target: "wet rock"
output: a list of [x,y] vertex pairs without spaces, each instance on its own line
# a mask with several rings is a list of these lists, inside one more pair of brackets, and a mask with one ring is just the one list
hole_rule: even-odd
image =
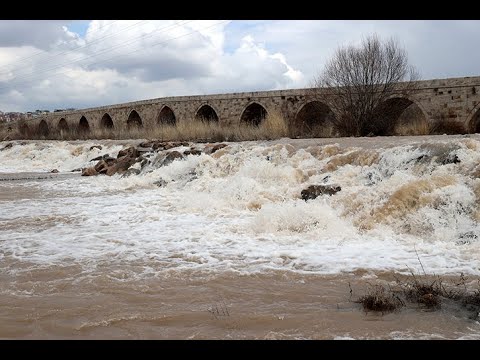
[[155,150],[151,147],[145,147],[139,146],[136,148],[139,153],[145,153],[152,152]]
[[228,146],[229,145],[222,143],[218,143],[220,144],[209,144],[205,145],[204,152],[206,154],[212,154],[216,152],[216,151]]
[[0,151],[1,151],[12,148],[13,147],[13,143],[9,143],[5,145]]
[[337,185],[310,185],[308,188],[301,191],[301,196],[303,200],[315,199],[318,196],[327,194],[328,195],[332,195],[340,191],[341,191],[341,187]]
[[104,160],[100,160],[94,167],[95,170],[100,174],[104,174],[106,173],[109,166],[112,165],[112,162],[110,165]]
[[123,157],[136,158],[140,155],[135,147],[129,147],[129,148],[121,150],[119,152],[117,156],[117,159],[119,159]]
[[438,157],[437,162],[443,165],[454,163],[452,164],[455,164],[462,162],[459,160],[457,155],[455,154],[449,153],[451,154],[448,154],[441,156]]
[[71,170],[71,172],[81,172],[85,169],[83,168],[78,168]]
[[102,150],[102,146],[100,145],[94,145],[89,148],[90,151],[94,149]]
[[167,183],[164,179],[160,178],[159,180],[154,182],[153,184],[157,185],[158,187],[162,187],[167,185]]
[[191,155],[201,155],[202,153],[202,151],[195,149],[190,149],[192,150],[187,150],[182,153],[186,156]]
[[478,235],[473,231],[469,231],[459,235],[459,240],[458,240],[454,243],[457,245],[463,245],[470,244],[473,240],[477,240],[478,239]]
[[122,178],[131,176],[132,175],[136,175],[140,174],[141,171],[137,169],[133,168],[131,168],[127,170],[122,176]]
[[105,154],[100,156],[99,156],[90,160],[90,162],[95,161],[104,160],[108,158],[114,159],[112,158],[111,158],[109,154]]
[[183,159],[184,157],[180,152],[176,151],[172,151],[167,154],[162,163],[162,166],[168,165],[169,164],[175,160],[178,159]]
[[49,172],[51,173],[59,173],[59,170],[58,169],[54,169]]
[[169,150],[169,149],[181,146],[189,146],[189,143],[185,142],[172,142],[160,141],[152,140],[154,141],[149,141],[139,144],[139,147],[146,148],[150,148],[154,150],[154,151],[161,150]]
[[89,167],[84,169],[83,168],[81,176],[93,176],[98,174],[94,167]]
[[122,174],[126,172],[129,168],[131,166],[136,162],[136,158],[127,156],[123,156],[125,157],[117,158],[116,161],[112,165],[108,167],[105,173],[106,175],[111,176],[117,173]]

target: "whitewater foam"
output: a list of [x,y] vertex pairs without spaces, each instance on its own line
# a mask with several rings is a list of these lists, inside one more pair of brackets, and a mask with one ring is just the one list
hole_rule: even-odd
[[[297,149],[288,144],[250,143],[234,143],[212,155],[191,155],[161,167],[146,165],[139,175],[119,176],[72,177],[46,181],[0,182],[1,191],[32,191],[31,201],[24,199],[0,201],[0,256],[24,260],[35,264],[60,263],[67,260],[82,265],[87,273],[102,263],[141,264],[138,275],[154,274],[171,269],[206,270],[210,271],[231,270],[249,273],[274,269],[331,274],[365,269],[407,271],[419,268],[416,250],[427,270],[437,274],[480,273],[479,207],[480,180],[471,175],[480,160],[479,141],[472,139],[453,139],[422,144],[410,144],[386,148],[368,149],[331,144]],[[0,152],[0,172],[48,171],[55,167],[62,172],[94,164],[88,160],[106,153],[115,156],[125,145],[98,142],[33,142],[23,145],[18,143]],[[339,184],[343,189],[334,196],[322,196],[306,202],[300,199],[300,191],[312,184]],[[161,188],[155,184],[161,179],[165,182]],[[100,143],[104,149],[89,148]]]

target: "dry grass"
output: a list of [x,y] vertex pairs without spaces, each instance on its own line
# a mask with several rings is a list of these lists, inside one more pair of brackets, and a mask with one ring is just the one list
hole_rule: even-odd
[[159,139],[165,141],[189,141],[193,140],[198,141],[212,142],[227,141],[238,141],[276,139],[289,136],[289,131],[287,122],[282,116],[276,113],[269,113],[259,126],[252,125],[244,123],[233,125],[225,125],[214,122],[201,121],[193,119],[180,122],[175,125],[168,125],[160,124],[152,128],[135,127],[120,129],[94,129],[87,132],[83,132],[76,129],[72,130],[56,131],[51,130],[47,135],[42,135],[37,131],[31,131],[21,134],[17,126],[9,132],[7,128],[0,128],[0,141],[7,137],[13,139],[69,140],[86,139],[128,139],[132,138],[151,139]]
[[399,124],[395,127],[394,132],[395,135],[405,136],[420,135],[430,135],[430,126],[428,122],[424,120],[419,120],[417,119],[412,121],[404,123]]
[[449,135],[460,134],[465,134],[468,132],[465,128],[463,124],[453,120],[442,118],[434,123],[430,128],[430,134],[435,135],[440,135],[445,134]]
[[[89,132],[82,132],[77,129],[62,131],[55,129],[50,129],[49,135],[42,135],[37,129],[31,128],[27,130],[20,131],[21,121],[14,125],[10,125],[11,129],[6,125],[0,125],[0,141],[6,139],[36,139],[59,140],[93,139],[127,139],[131,138],[154,139],[161,139],[167,141],[235,141],[277,139],[282,137],[301,138],[318,137],[322,138],[337,137],[341,135],[329,124],[324,124],[305,129],[306,133],[299,134],[299,129],[289,123],[280,113],[270,112],[261,124],[257,126],[244,123],[236,124],[222,124],[194,119],[182,121],[175,125],[159,124],[153,127],[140,128],[104,129],[93,129]],[[448,134],[463,134],[468,133],[463,124],[440,116],[435,122],[431,123],[413,114],[412,116],[402,117],[395,127],[393,134],[402,136]]]
[[383,313],[390,312],[397,310],[405,305],[404,303],[394,292],[389,289],[387,290],[384,286],[380,285],[370,285],[367,294],[354,301],[362,305],[365,312],[374,311]]

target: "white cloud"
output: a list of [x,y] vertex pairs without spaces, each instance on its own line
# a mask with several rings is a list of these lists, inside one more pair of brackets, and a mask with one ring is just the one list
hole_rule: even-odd
[[[288,56],[277,52],[271,53],[251,37],[244,37],[233,53],[224,52],[227,22],[213,21],[139,21],[118,21],[91,21],[83,38],[68,29],[64,22],[55,23],[57,36],[51,37],[45,51],[39,55],[39,48],[30,46],[27,51],[24,45],[13,47],[0,47],[0,109],[7,111],[21,110],[26,111],[38,108],[86,107],[165,96],[213,93],[229,91],[248,91],[296,86],[301,86],[302,73],[288,64]],[[35,45],[35,41],[26,41],[25,36],[18,44],[31,43]],[[10,43],[16,43],[13,34]]]
[[360,41],[363,36],[376,32],[383,37],[396,36],[408,51],[411,62],[418,67],[424,78],[480,75],[477,60],[480,56],[480,48],[474,46],[480,34],[480,21],[331,21],[319,20],[297,21],[244,21],[222,22],[218,20],[97,20],[88,22],[88,28],[80,35],[71,30],[72,21],[0,21],[0,111],[22,111],[73,107],[80,108],[166,96],[277,89],[307,86],[339,45]]

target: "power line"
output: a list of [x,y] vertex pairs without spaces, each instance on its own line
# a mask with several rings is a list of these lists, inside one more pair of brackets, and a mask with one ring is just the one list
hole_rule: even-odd
[[[24,61],[35,57],[40,54],[45,55],[45,53],[44,51],[40,51],[26,57],[15,60],[15,65]],[[116,20],[100,28],[101,30],[110,26],[114,23],[119,21],[120,20]],[[0,65],[0,69],[10,66],[10,65],[14,64],[13,62],[11,63],[2,65],[1,67]],[[7,72],[8,71],[2,71],[0,74]],[[77,49],[83,47],[81,46],[79,47],[75,48]],[[69,49],[72,50],[76,50],[74,49]]]
[[[90,46],[94,44],[116,35],[122,32],[132,28],[143,22],[145,22],[148,20],[142,20],[138,22],[124,28],[117,32],[94,40],[85,45],[82,45],[75,48],[66,50],[62,52],[54,54],[48,54],[48,56],[52,59],[61,55],[69,53],[73,53],[75,50],[88,48]],[[31,66],[27,64],[27,65],[19,67],[14,69],[14,71],[18,71],[22,69],[26,69]],[[0,74],[9,72],[11,70],[0,72]],[[48,64],[49,60],[45,59],[45,64]],[[102,29],[106,27],[107,26],[103,27],[102,28]],[[42,68],[39,69],[42,70]],[[115,20],[118,21],[120,20]]]
[[[41,78],[41,76],[38,76],[63,67],[69,65],[83,61],[87,59],[96,57],[105,53],[108,53],[115,49],[121,48],[134,42],[140,38],[148,38],[163,32],[168,28],[173,28],[181,26],[193,21],[195,20],[190,20],[183,23],[178,23],[172,24],[162,28],[155,30],[151,33],[146,36],[142,35],[133,38],[129,41],[112,47],[106,48],[102,51],[73,61],[69,61],[53,67],[49,68],[42,69],[42,71],[35,71],[35,78]],[[25,79],[30,79],[33,77],[29,74],[23,76],[17,77],[10,81],[15,81]],[[164,31],[159,31],[163,29]]]

